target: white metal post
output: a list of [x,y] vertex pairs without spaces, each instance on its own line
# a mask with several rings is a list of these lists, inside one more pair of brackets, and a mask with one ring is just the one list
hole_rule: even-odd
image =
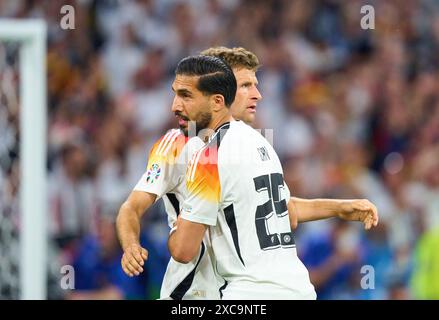
[[45,21],[33,19],[26,20],[6,19],[0,19],[0,40],[19,41],[20,45],[20,158],[20,206],[21,210],[20,237],[20,289],[21,299],[47,299],[47,199],[46,170],[47,144],[46,140],[47,114],[46,87],[46,39],[47,29]]

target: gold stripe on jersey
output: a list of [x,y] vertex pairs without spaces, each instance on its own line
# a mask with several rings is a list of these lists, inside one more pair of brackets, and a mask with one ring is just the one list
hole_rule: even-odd
[[206,146],[197,152],[194,156],[193,161],[187,172],[187,179],[186,184],[189,192],[194,194],[201,198],[211,202],[219,203],[221,190],[218,169],[218,151],[216,146]]
[[148,168],[151,164],[164,162],[172,164],[176,162],[176,160],[180,154],[188,140],[179,129],[172,129],[155,143],[151,150],[148,163]]

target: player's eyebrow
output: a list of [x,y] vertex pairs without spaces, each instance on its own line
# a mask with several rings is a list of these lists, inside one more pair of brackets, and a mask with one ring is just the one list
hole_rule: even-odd
[[258,81],[246,81],[242,83],[241,86],[250,86],[254,84],[256,86],[258,86],[259,82],[258,84]]
[[180,96],[192,96],[192,95],[191,91],[190,91],[186,89],[177,89],[176,91],[173,89],[176,94]]

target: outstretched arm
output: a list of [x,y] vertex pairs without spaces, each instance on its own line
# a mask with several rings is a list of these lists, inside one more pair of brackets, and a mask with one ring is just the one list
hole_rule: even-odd
[[148,256],[147,250],[141,247],[139,242],[140,232],[140,224],[141,218],[146,210],[155,202],[156,195],[151,193],[139,191],[133,191],[122,205],[119,212],[116,223],[117,231],[120,243],[124,252],[121,262],[124,272],[131,277],[135,275],[139,275],[143,270],[143,265]]
[[292,228],[296,228],[298,223],[303,222],[312,221],[336,217],[350,221],[359,221],[363,222],[366,230],[368,230],[373,226],[377,226],[379,218],[377,209],[375,205],[366,199],[341,200],[339,199],[304,199],[295,197],[291,197],[288,206],[289,215]]

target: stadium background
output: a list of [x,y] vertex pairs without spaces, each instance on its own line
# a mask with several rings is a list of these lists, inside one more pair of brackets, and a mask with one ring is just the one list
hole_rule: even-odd
[[[49,299],[156,298],[169,256],[166,245],[168,231],[162,204],[157,204],[144,219],[141,241],[149,251],[149,259],[142,277],[131,279],[124,276],[119,265],[121,254],[114,232],[114,219],[121,204],[145,169],[148,152],[154,141],[176,124],[170,109],[172,94],[170,88],[176,63],[183,57],[214,45],[242,46],[256,53],[263,65],[258,74],[263,100],[258,104],[256,128],[274,128],[274,145],[284,166],[285,177],[293,195],[306,198],[368,198],[378,206],[381,221],[377,228],[365,233],[360,224],[333,220],[301,224],[296,232],[299,254],[310,271],[320,299],[378,299],[439,298],[439,80],[439,2],[433,0],[383,1],[252,0],[150,0],[0,1],[0,18],[44,18],[48,24],[48,122],[49,159],[48,163],[50,236]],[[19,220],[19,210],[15,204],[18,181],[17,170],[2,163],[0,204],[3,213],[6,207]],[[67,263],[75,267],[75,290],[62,290],[59,284],[61,267]],[[375,7],[375,30],[362,30],[360,7],[366,3]],[[75,7],[75,30],[62,30],[60,9],[66,3]],[[374,267],[374,290],[365,290],[361,288],[362,266]],[[14,132],[15,142],[18,138],[17,112],[1,120],[2,132]],[[12,143],[6,153],[12,160],[18,156],[17,144]],[[15,298],[14,291],[1,291],[0,298]],[[0,243],[2,250],[8,245],[3,238]],[[0,268],[0,283],[6,279]]]

